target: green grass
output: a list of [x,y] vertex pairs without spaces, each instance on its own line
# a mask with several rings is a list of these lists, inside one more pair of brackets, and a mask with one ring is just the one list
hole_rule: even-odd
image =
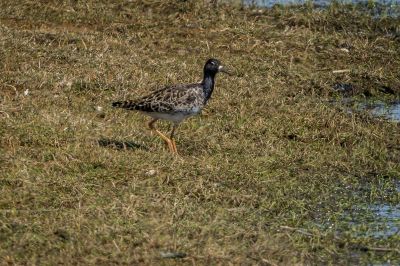
[[[343,216],[356,205],[380,202],[396,205],[400,202],[400,193],[393,188],[400,177],[400,133],[398,124],[378,120],[361,113],[348,113],[345,108],[328,104],[329,99],[338,97],[331,88],[338,82],[353,84],[355,97],[370,96],[396,98],[400,92],[400,51],[398,19],[383,18],[376,20],[352,7],[336,5],[326,10],[314,10],[307,7],[281,8],[260,11],[217,4],[216,10],[195,1],[91,1],[87,2],[75,1],[1,1],[0,9],[0,261],[13,264],[161,264],[174,264],[174,260],[161,258],[162,252],[181,252],[187,255],[178,262],[205,264],[307,264],[396,260],[399,237],[394,235],[386,239],[354,235]],[[137,97],[166,84],[200,81],[203,64],[210,57],[216,57],[236,72],[234,76],[219,75],[213,98],[202,115],[190,119],[181,125],[177,133],[178,158],[172,157],[160,139],[150,133],[145,126],[147,118],[138,113],[112,109],[111,101]],[[381,91],[384,86],[392,88],[394,95],[386,95]],[[168,131],[168,123],[159,123],[160,129]],[[343,68],[350,72],[332,73]],[[384,252],[373,249],[386,248]]]

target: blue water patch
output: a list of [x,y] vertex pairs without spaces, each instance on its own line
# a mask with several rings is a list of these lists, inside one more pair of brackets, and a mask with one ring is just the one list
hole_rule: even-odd
[[[329,6],[334,1],[320,0],[316,0],[312,1],[306,0],[242,0],[242,3],[247,6],[251,6],[251,5],[255,6],[264,7],[270,8],[277,4],[282,5],[301,5],[309,3],[311,3],[317,6]],[[398,5],[400,4],[400,0],[385,0],[371,1],[373,2],[366,0],[343,0],[338,2],[342,3],[365,4],[378,4],[386,6],[391,6]]]
[[373,204],[366,206],[353,208],[350,212],[346,214],[349,220],[349,232],[353,232],[352,233],[354,237],[362,237],[385,238],[398,235],[400,232],[400,206],[394,205],[394,206],[387,204]]
[[[400,100],[391,101],[373,100],[363,99],[365,100],[349,97],[344,97],[338,100],[331,100],[327,102],[332,105],[341,106],[347,113],[361,112],[365,112],[377,118],[384,119],[390,122],[400,122]],[[338,88],[334,88],[335,90],[340,92],[345,91],[345,87]]]
[[400,206],[392,206],[384,204],[380,205],[374,205],[370,206],[371,211],[375,214],[376,218],[375,223],[382,221],[382,225],[377,226],[379,227],[383,227],[383,230],[378,231],[376,230],[372,231],[373,237],[382,237],[394,235],[398,235],[400,232]]
[[396,122],[400,122],[400,99],[399,101],[395,101],[386,103],[382,101],[378,101],[370,102],[369,101],[361,102],[358,105],[358,109],[362,111],[366,111],[374,116]]
[[[363,10],[367,13],[371,14],[374,18],[389,17],[400,17],[400,0],[378,0],[374,1],[362,0],[343,0],[341,1],[336,1],[337,3],[348,4],[354,4],[359,6]],[[325,8],[331,5],[335,1],[317,0],[312,1],[306,0],[242,0],[241,3],[245,6],[252,6],[264,8],[271,8],[277,5],[289,6],[290,5],[303,5],[310,4],[315,7],[320,8]]]
[[[317,226],[319,230],[334,232],[335,235],[340,238],[347,236],[354,238],[361,239],[365,238],[386,239],[400,236],[400,204],[395,201],[390,202],[383,199],[375,201],[370,203],[366,203],[371,189],[371,185],[365,184],[351,193],[350,197],[355,196],[354,200],[357,200],[350,208],[346,210],[337,218],[330,220],[323,216],[317,216],[313,226]],[[379,186],[374,189],[378,189],[386,196],[392,195],[396,199],[400,194],[400,180],[393,180],[393,182],[385,183],[384,187]],[[360,200],[360,198],[365,200]]]
[[[347,231],[354,237],[370,237],[380,239],[385,239],[389,237],[395,237],[400,235],[400,204],[390,204],[386,202],[376,202],[378,203],[366,204],[356,204],[348,211],[344,213],[342,217],[347,223]],[[400,181],[394,181],[387,193],[400,193]]]

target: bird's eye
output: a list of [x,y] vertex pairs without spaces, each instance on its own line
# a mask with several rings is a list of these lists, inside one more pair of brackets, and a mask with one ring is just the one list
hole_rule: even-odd
[[213,61],[211,61],[211,64],[213,65],[217,64]]

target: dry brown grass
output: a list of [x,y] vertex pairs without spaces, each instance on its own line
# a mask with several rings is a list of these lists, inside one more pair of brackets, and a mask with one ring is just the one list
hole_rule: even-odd
[[[400,50],[398,20],[375,20],[354,10],[340,12],[341,6],[322,11],[303,8],[256,11],[220,5],[215,9],[195,1],[132,1],[128,2],[90,1],[43,1],[39,3],[26,1],[1,1],[0,6],[0,150],[0,261],[13,264],[146,264],[175,263],[162,257],[160,252],[182,252],[188,255],[180,261],[199,264],[276,264],[344,262],[351,258],[358,260],[397,259],[397,252],[370,252],[358,259],[353,256],[355,248],[377,246],[392,248],[398,244],[398,236],[383,239],[355,237],[341,218],[354,204],[382,201],[398,205],[400,199],[398,191],[392,189],[399,178],[400,138],[399,125],[382,121],[327,104],[327,100],[337,96],[331,90],[336,82],[353,83],[356,95],[383,96],[381,88],[386,85],[399,94]],[[233,77],[219,75],[212,101],[201,116],[190,119],[179,128],[177,143],[182,157],[173,159],[157,137],[150,134],[144,126],[146,119],[139,114],[110,109],[113,100],[136,97],[165,84],[192,82],[200,79],[202,66],[208,57],[216,57],[237,72]],[[333,74],[337,69],[351,69],[349,73]]]

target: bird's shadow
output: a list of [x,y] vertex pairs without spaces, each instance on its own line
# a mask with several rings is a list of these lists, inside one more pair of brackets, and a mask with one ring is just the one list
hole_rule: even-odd
[[132,141],[122,141],[111,139],[106,138],[102,138],[97,141],[100,147],[107,147],[116,149],[121,150],[131,150],[142,149],[147,150],[149,149],[145,146],[136,142]]

